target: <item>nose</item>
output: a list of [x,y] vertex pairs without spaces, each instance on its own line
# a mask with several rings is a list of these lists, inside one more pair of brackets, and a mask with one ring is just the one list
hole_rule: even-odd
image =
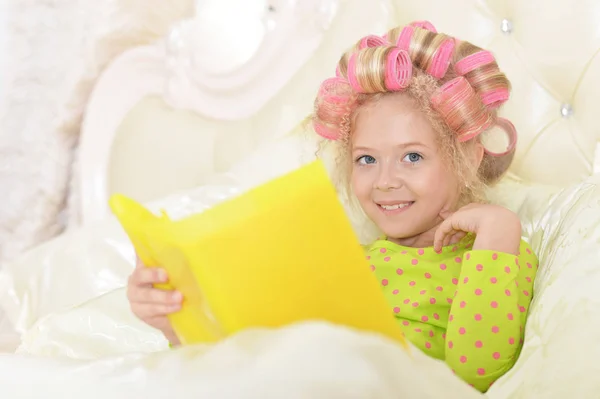
[[379,164],[378,173],[377,177],[374,183],[374,188],[384,191],[394,190],[400,188],[402,185],[402,180],[400,175],[394,162],[383,162]]

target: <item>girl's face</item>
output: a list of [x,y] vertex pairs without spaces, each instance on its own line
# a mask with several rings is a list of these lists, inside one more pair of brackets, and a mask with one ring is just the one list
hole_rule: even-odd
[[459,182],[449,163],[441,152],[436,137],[436,133],[426,117],[406,95],[387,95],[379,101],[360,110],[352,134],[351,148],[353,160],[351,180],[353,191],[365,213],[390,240],[406,246],[423,247],[432,245],[435,230],[442,220],[440,213],[455,210],[459,199]]

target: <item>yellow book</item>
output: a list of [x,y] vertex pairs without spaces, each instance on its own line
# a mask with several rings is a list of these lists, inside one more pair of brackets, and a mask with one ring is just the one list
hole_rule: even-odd
[[111,197],[110,206],[130,238],[143,264],[164,267],[169,277],[169,284],[164,288],[175,288],[184,295],[182,310],[168,317],[182,344],[211,343],[248,328],[275,328],[309,320],[326,322],[381,334],[405,344],[403,335],[381,290],[379,283],[370,270],[361,247],[322,163],[317,161],[200,213],[174,222],[165,214],[157,216],[127,197],[117,194]]

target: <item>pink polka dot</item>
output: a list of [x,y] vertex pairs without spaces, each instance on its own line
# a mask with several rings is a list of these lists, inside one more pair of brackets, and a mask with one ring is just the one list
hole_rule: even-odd
[[507,316],[508,320],[513,320],[514,318],[513,314],[512,313],[508,313]]
[[508,342],[510,345],[514,345],[515,343],[515,339],[512,337],[510,337],[508,341]]
[[418,307],[419,305],[419,303],[417,302],[413,302],[412,305],[414,307]]
[[505,295],[507,296],[511,296],[511,291],[508,289],[505,290]]
[[476,341],[475,343],[475,347],[478,348],[482,348],[483,346],[483,345],[482,341]]
[[492,258],[493,260],[497,260],[498,256],[497,253],[493,253],[495,254],[492,254]]
[[462,262],[462,258],[458,257],[456,257],[455,260],[456,263],[460,263]]
[[496,301],[492,301],[490,304],[490,305],[492,308],[496,308],[498,307],[498,303]]
[[466,302],[465,301],[461,301],[460,304],[460,308],[464,308],[466,306]]
[[532,253],[530,249],[528,248],[527,247],[526,251],[529,255],[530,254]]
[[399,290],[397,289],[396,289],[392,292],[394,296],[395,295],[398,295],[399,294]]
[[493,326],[491,330],[492,332],[492,333],[496,334],[499,333],[499,327],[497,326]]
[[371,256],[366,256],[366,260],[370,260],[371,258]]
[[439,320],[440,318],[439,314],[435,313],[434,312],[433,317],[435,320]]
[[440,292],[443,291],[443,287],[439,286],[438,287],[437,285],[436,290]]
[[529,296],[531,294],[526,290],[524,290],[523,293],[525,296]]
[[470,260],[470,253],[467,253],[466,255],[466,259],[469,260]]
[[434,337],[434,332],[435,331],[431,330],[429,332],[429,337]]
[[442,337],[445,341],[446,337],[446,334],[444,333],[443,332]]
[[448,348],[452,349],[453,347],[453,343],[452,341],[448,341],[447,345],[448,347]]
[[530,284],[532,280],[531,279],[528,275],[526,278],[527,283],[528,281]]
[[397,275],[402,275],[404,273],[403,269],[399,268],[396,270]]
[[427,291],[425,290],[421,290],[420,293],[420,295],[424,295]]
[[442,270],[446,270],[447,268],[446,264],[442,264],[444,263],[440,264],[440,269]]
[[409,304],[410,303],[410,299],[406,299],[402,302],[404,302],[404,304]]
[[478,368],[477,371],[478,375],[485,375],[485,369],[481,368]]
[[370,267],[371,271],[375,271],[376,269],[377,268],[373,265],[370,265]]
[[400,308],[398,307],[396,307],[393,309],[394,313],[399,313],[400,312]]
[[438,254],[441,254],[442,253],[442,249],[435,249],[434,252]]
[[422,249],[420,249],[417,251],[419,255],[423,255],[424,254],[424,250]]
[[497,279],[496,277],[492,277],[491,276],[490,281],[492,284],[496,284],[497,283]]
[[431,279],[431,277],[432,277],[430,273],[428,273],[428,272],[424,274],[424,275],[426,279]]
[[409,284],[409,286],[415,286],[416,284],[416,282],[414,281],[410,281]]
[[456,252],[458,249],[457,245],[456,247],[455,245],[452,249],[453,252]]
[[515,258],[515,264],[520,267],[519,261],[518,258]]
[[425,346],[427,349],[431,349],[431,344],[430,342],[426,342],[425,345]]
[[519,285],[518,281],[515,280],[515,286],[518,287],[519,287]]
[[418,333],[421,333],[422,331],[423,330],[419,328],[415,328],[414,331]]
[[461,358],[459,359],[462,364],[463,362],[463,364],[467,362],[467,357],[463,355],[464,356],[459,357]]
[[511,273],[511,268],[508,266],[507,265],[504,269],[507,274]]
[[409,324],[409,321],[405,320],[401,323],[405,326],[409,326],[410,322]]
[[475,314],[474,318],[475,318],[476,321],[481,321],[482,319],[482,315],[480,314]]
[[521,313],[525,313],[526,312],[526,308],[522,306],[519,306],[519,310]]
[[527,267],[530,269],[532,269],[532,267],[531,263],[527,263]]
[[452,280],[452,284],[456,285],[458,284],[458,280],[457,278],[453,278]]
[[392,259],[389,257],[390,256],[386,257],[382,260],[384,260],[384,262],[388,262]]
[[500,353],[498,352],[494,352],[492,356],[495,360],[501,359],[500,358]]
[[463,281],[463,284],[467,284],[469,280],[468,276],[467,278],[466,276]]
[[430,304],[432,304],[432,305],[436,303],[436,299],[432,297],[431,299],[430,297]]
[[477,289],[474,291],[475,295],[479,296],[482,295],[482,291],[481,289]]
[[408,252],[405,250],[404,249],[401,253],[401,254],[406,255]]
[[421,320],[424,322],[428,322],[429,320],[428,316],[424,315],[421,317]]
[[416,259],[412,259],[411,261],[412,265],[416,265],[418,264],[418,260]]
[[380,251],[380,253],[386,253],[387,250],[385,248],[381,248]]
[[387,286],[388,285],[388,281],[387,279],[383,279],[381,283],[382,283],[383,286]]
[[483,271],[483,265],[479,264],[477,265],[476,266],[476,270],[480,272]]
[[453,303],[453,299],[451,298],[447,298],[447,302],[448,304],[452,304]]
[[464,327],[460,327],[462,328],[459,328],[459,334],[464,335],[466,333],[466,329]]
[[454,317],[451,313],[449,316],[449,320],[450,322],[454,320]]

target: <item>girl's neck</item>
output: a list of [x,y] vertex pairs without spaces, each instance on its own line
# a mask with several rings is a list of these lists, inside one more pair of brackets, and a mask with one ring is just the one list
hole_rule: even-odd
[[425,248],[433,246],[434,239],[435,233],[440,224],[436,224],[435,226],[428,230],[415,236],[409,237],[399,238],[387,237],[387,240],[396,244],[407,247],[421,248]]

